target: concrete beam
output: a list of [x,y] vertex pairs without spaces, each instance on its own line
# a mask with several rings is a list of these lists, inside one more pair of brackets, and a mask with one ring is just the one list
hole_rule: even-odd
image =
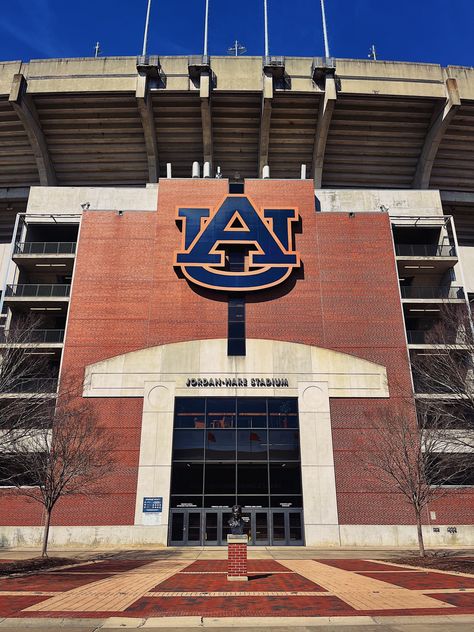
[[148,179],[150,183],[156,183],[159,179],[159,158],[156,131],[151,96],[148,87],[147,76],[138,75],[136,87],[136,98],[144,135],[147,156],[148,172]]
[[322,179],[324,160],[328,135],[331,121],[337,98],[337,93],[335,79],[333,76],[327,75],[325,82],[325,91],[323,101],[320,107],[318,117],[314,143],[312,169],[312,175],[315,188],[321,188],[322,184]]
[[202,133],[203,137],[203,162],[209,162],[212,170],[213,164],[213,145],[212,122],[211,93],[211,74],[208,72],[203,72],[200,77],[200,88],[201,110]]
[[448,204],[474,206],[474,192],[450,191],[440,191],[441,201]]
[[19,73],[14,75],[10,93],[9,100],[21,122],[27,134],[36,161],[39,174],[40,185],[45,186],[55,186],[57,182],[56,176],[47,145],[47,144],[32,97],[27,92],[28,85],[26,79],[23,74]]
[[263,86],[261,112],[258,163],[258,177],[261,178],[263,173],[263,167],[268,164],[270,133],[271,117],[273,93],[273,78],[270,74],[263,73]]
[[4,188],[0,188],[0,201],[24,201],[28,200],[30,190],[29,187],[6,187]]
[[456,78],[448,78],[446,81],[446,101],[434,118],[425,138],[424,144],[419,158],[415,175],[413,181],[413,188],[420,189],[427,189],[429,186],[434,162],[444,135],[449,125],[461,104]]

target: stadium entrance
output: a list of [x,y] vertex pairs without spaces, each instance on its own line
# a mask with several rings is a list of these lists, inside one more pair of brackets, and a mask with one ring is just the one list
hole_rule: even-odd
[[183,546],[212,545],[225,545],[232,504],[242,505],[250,545],[304,545],[298,411],[297,398],[232,397],[185,397],[175,399],[170,510],[169,544]]
[[[175,546],[218,546],[227,544],[227,535],[231,532],[227,522],[231,516],[230,508],[224,509],[172,509],[170,519],[170,531],[169,544]],[[282,509],[244,508],[242,514],[246,526],[245,530],[249,537],[249,544],[258,546],[271,545],[278,546],[303,545],[302,509]]]

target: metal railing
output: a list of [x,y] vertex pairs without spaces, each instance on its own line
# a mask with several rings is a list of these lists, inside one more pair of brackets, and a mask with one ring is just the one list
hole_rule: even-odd
[[53,393],[57,392],[58,378],[22,378],[17,380],[14,384],[8,385],[7,390],[2,392],[17,393],[26,393],[30,394],[37,393]]
[[427,332],[423,331],[407,330],[407,336],[408,344],[424,344],[425,342]]
[[285,57],[283,56],[273,56],[267,55],[269,56],[264,56],[263,64],[265,67],[269,67],[273,66],[278,67],[284,67],[285,65]]
[[75,254],[77,242],[16,242],[15,247],[14,254],[27,255],[50,255],[71,254]]
[[62,298],[69,297],[71,284],[18,284],[14,285],[6,285],[5,297],[24,297],[47,298]]
[[402,298],[421,299],[464,299],[464,293],[463,288],[459,287],[441,286],[436,287],[422,286],[401,286],[401,294]]
[[[25,333],[24,337],[20,334],[15,336],[11,344],[25,344],[32,343],[36,344],[47,343],[62,343],[64,340],[65,329],[33,329]],[[9,335],[9,330],[0,332],[0,343],[9,343],[10,340]]]
[[395,244],[396,255],[400,256],[441,257],[456,257],[456,250],[454,246],[448,245],[426,244]]
[[441,337],[443,339],[438,342],[436,339],[437,337],[435,332],[428,330],[407,330],[407,339],[409,344],[423,344],[447,346],[458,345],[461,347],[469,346],[471,343],[463,331],[456,333],[455,331],[449,332],[445,332]]

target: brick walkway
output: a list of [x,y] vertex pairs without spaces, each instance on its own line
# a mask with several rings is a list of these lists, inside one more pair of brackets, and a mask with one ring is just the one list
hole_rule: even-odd
[[179,560],[170,558],[155,561],[135,559],[102,561],[23,577],[0,580],[0,617],[84,618],[196,616],[207,617],[330,617],[425,615],[474,615],[474,575],[452,573],[406,567],[385,561],[350,559],[287,560],[253,559],[248,560],[249,582],[228,582],[226,578],[226,563],[223,559]]

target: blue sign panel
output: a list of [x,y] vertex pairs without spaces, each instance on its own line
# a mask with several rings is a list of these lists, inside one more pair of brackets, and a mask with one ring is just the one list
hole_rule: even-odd
[[[217,209],[195,208],[179,208],[177,218],[182,227],[183,235],[182,249],[175,253],[175,266],[192,282],[207,288],[229,291],[250,291],[268,288],[283,282],[291,273],[293,269],[300,267],[300,255],[293,247],[293,234],[292,225],[299,220],[297,209],[260,209],[245,196],[228,196]],[[226,268],[226,247],[243,246],[248,251],[249,257],[247,269],[241,272],[232,271]]]
[[143,502],[143,513],[161,513],[162,511],[163,501],[163,497],[144,497]]

